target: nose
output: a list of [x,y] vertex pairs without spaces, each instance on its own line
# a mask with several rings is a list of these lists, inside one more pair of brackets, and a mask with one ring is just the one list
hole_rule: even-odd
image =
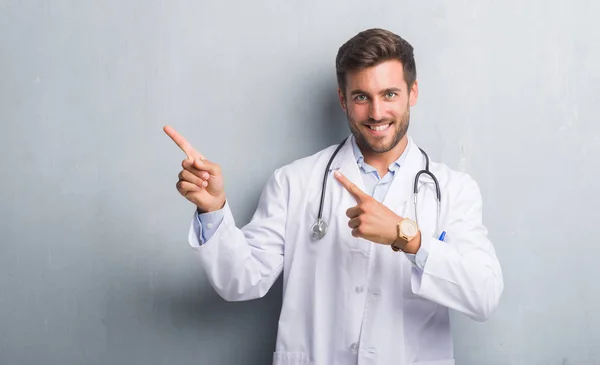
[[370,104],[369,113],[369,117],[373,120],[378,121],[382,119],[383,119],[383,108],[380,101],[376,99],[373,99]]

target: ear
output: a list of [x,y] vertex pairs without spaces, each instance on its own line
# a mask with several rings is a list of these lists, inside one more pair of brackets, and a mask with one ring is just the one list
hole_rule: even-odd
[[345,97],[343,92],[338,86],[338,96],[341,108],[346,112],[347,112],[347,107]]
[[411,107],[415,105],[417,103],[418,97],[418,82],[419,81],[415,80],[411,88],[409,96],[409,104]]

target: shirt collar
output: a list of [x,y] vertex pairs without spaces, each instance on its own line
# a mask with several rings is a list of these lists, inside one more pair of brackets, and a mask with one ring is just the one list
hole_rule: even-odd
[[[351,141],[353,150],[357,165],[365,172],[376,171],[373,167],[364,162],[364,157],[360,149],[357,144],[355,137],[352,134]],[[407,146],[399,158],[393,162],[388,166],[388,170],[393,173],[397,171],[404,162],[406,158],[408,147]]]

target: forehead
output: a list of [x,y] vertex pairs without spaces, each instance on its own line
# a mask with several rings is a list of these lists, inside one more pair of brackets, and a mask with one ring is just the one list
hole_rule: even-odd
[[365,91],[371,91],[375,92],[389,88],[397,88],[406,89],[406,83],[404,79],[403,66],[401,62],[397,60],[389,60],[380,63],[374,66],[358,70],[349,71],[346,75],[346,80],[347,90],[351,91],[357,89]]

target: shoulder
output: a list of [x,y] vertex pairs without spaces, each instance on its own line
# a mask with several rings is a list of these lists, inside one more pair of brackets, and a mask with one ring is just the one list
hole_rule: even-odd
[[[467,195],[480,199],[480,192],[478,184],[475,180],[469,173],[452,168],[448,164],[441,162],[435,160],[435,157],[429,156],[430,162],[429,161],[430,170],[436,178],[440,186],[440,189],[445,192],[448,196],[455,197]],[[411,142],[415,147],[419,147],[412,139]]]
[[324,148],[310,155],[296,159],[274,170],[269,183],[275,183],[281,186],[289,186],[293,185],[297,186],[298,184],[305,185],[314,177],[322,177],[328,162],[339,144],[335,144]]
[[432,172],[438,180],[441,189],[446,191],[449,197],[460,200],[481,201],[481,192],[477,182],[469,173],[457,170],[450,167],[446,164],[440,162],[430,161],[430,168]]
[[281,177],[295,178],[303,176],[306,177],[312,172],[318,171],[323,172],[328,162],[338,145],[339,144],[334,144],[312,154],[295,160],[287,164],[282,166],[275,170],[275,174]]

